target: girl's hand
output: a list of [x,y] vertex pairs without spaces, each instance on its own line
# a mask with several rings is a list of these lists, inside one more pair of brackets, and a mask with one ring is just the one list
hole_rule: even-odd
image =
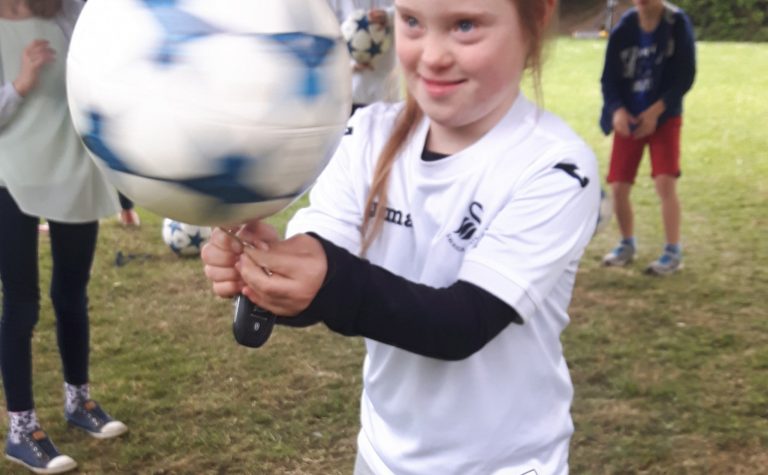
[[205,275],[212,283],[213,290],[216,295],[226,298],[232,297],[240,293],[246,285],[235,267],[236,263],[240,260],[246,246],[268,248],[269,243],[276,242],[279,238],[275,229],[269,225],[258,220],[254,220],[240,226],[226,227],[230,229],[238,229],[235,236],[218,227],[213,230],[211,237],[201,250],[201,257],[203,261]]
[[615,111],[613,115],[612,123],[614,131],[621,136],[628,137],[632,134],[632,130],[639,121],[627,111],[624,107],[621,107]]
[[308,307],[322,286],[327,272],[327,260],[321,244],[309,235],[302,234],[283,241],[275,241],[254,247],[246,247],[243,254],[236,267],[246,284],[246,288],[242,290],[244,295],[257,305],[281,317],[296,316]]
[[213,291],[219,297],[228,298],[239,294],[244,285],[241,277],[235,266],[243,252],[244,248],[243,244],[235,238],[220,228],[214,228],[211,237],[201,250],[201,258],[204,264],[204,273],[211,282]]
[[26,46],[22,54],[22,61],[20,73],[13,83],[15,90],[22,96],[28,95],[37,85],[40,73],[42,69],[45,65],[54,61],[56,53],[49,45],[48,40],[36,39]]

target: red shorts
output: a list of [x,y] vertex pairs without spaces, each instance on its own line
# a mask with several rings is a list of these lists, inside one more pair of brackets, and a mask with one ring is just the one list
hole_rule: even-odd
[[642,139],[636,139],[632,137],[623,137],[614,133],[613,145],[607,180],[608,183],[617,182],[634,183],[646,143],[649,147],[651,162],[651,176],[655,178],[659,175],[670,175],[676,177],[680,177],[680,135],[682,123],[682,116],[676,116],[668,119],[649,136]]

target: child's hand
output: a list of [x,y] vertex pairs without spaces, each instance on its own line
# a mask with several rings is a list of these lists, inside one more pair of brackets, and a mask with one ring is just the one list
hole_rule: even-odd
[[382,27],[386,28],[389,23],[389,19],[388,15],[386,11],[381,9],[374,9],[369,11],[368,18],[370,22],[378,24]]
[[277,231],[271,226],[259,220],[254,220],[239,226],[232,227],[233,231],[228,232],[218,227],[214,229],[209,242],[204,245],[201,251],[205,275],[213,283],[213,290],[216,295],[227,298],[240,294],[246,285],[235,266],[240,260],[246,247],[268,249],[270,244],[278,241],[279,237]]
[[219,227],[213,229],[211,237],[201,250],[201,258],[204,264],[204,273],[212,284],[213,291],[218,297],[228,298],[239,294],[245,285],[239,273],[235,268],[235,264],[239,261],[244,249],[244,245],[234,237],[229,234]]
[[616,133],[624,137],[629,137],[632,133],[633,127],[637,124],[638,120],[633,116],[623,107],[621,107],[614,112],[613,117],[613,128]]
[[633,132],[633,137],[636,139],[641,139],[651,135],[656,130],[657,126],[657,118],[651,117],[647,117],[639,119],[639,124]]
[[13,82],[14,87],[20,96],[26,96],[36,87],[39,78],[40,72],[45,65],[50,63],[55,60],[55,51],[50,47],[48,40],[37,39],[28,44],[23,51],[21,69],[17,78]]
[[633,135],[637,140],[648,136],[654,133],[658,124],[658,119],[661,113],[658,108],[652,106],[647,109],[638,115],[638,127],[633,131]]
[[248,287],[242,290],[244,295],[257,305],[281,317],[296,316],[308,307],[322,286],[327,272],[327,260],[321,244],[311,236],[302,234],[283,241],[273,242],[267,246],[247,247],[236,267]]

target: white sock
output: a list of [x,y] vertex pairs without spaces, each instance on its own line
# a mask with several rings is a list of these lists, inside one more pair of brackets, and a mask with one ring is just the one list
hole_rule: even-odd
[[36,412],[33,408],[32,410],[16,412],[8,412],[10,425],[9,430],[9,438],[12,443],[19,443],[21,440],[21,435],[25,433],[30,433],[40,428],[36,415]]
[[67,414],[73,413],[77,408],[83,404],[90,398],[89,393],[89,386],[87,383],[82,385],[72,385],[68,383],[64,383],[65,393],[65,410]]

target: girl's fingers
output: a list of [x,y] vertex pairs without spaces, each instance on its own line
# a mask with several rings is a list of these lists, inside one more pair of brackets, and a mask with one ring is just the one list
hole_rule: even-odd
[[210,242],[205,244],[201,250],[201,259],[205,265],[208,265],[222,267],[233,267],[238,260],[240,255],[229,250],[223,249],[216,244]]
[[242,282],[237,282],[229,281],[227,282],[218,282],[213,284],[212,287],[214,294],[220,297],[225,298],[230,298],[235,296],[239,294],[243,286]]
[[211,265],[204,265],[204,271],[205,275],[210,281],[215,282],[238,281],[242,280],[239,272],[233,267],[223,267]]
[[238,233],[238,236],[245,241],[250,243],[257,247],[267,249],[271,243],[279,241],[280,237],[274,227],[260,220],[253,220],[245,224]]
[[211,236],[209,242],[220,249],[237,254],[243,253],[243,244],[240,242],[224,230],[218,227],[214,228]]

